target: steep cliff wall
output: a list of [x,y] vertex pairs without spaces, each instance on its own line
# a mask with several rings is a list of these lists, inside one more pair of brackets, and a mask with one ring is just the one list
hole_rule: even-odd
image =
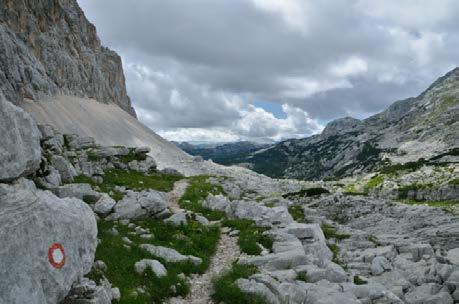
[[89,97],[104,103],[114,103],[133,116],[136,115],[126,91],[124,76],[120,57],[114,52],[102,46],[97,36],[95,27],[87,19],[75,0],[0,0],[0,92],[16,104],[25,99],[39,100],[48,95],[64,94],[82,97]]

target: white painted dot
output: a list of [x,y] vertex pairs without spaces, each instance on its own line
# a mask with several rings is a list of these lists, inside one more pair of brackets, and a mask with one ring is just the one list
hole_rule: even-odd
[[62,262],[64,258],[64,255],[61,249],[59,248],[53,250],[52,255],[54,262],[58,264]]

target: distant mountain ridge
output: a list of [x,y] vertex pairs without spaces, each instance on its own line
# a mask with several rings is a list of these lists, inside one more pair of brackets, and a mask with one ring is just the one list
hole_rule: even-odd
[[217,163],[224,165],[240,164],[246,158],[251,156],[251,154],[269,146],[268,144],[262,144],[245,141],[240,142],[213,144],[197,144],[186,142],[173,142],[180,148],[191,155],[204,157],[202,158],[206,160],[212,160]]
[[395,102],[384,111],[363,120],[347,117],[338,119],[329,123],[321,134],[302,139],[292,139],[281,142],[270,147],[240,160],[245,163],[250,163],[254,171],[273,177],[292,178],[311,180],[342,177],[362,172],[368,172],[391,164],[416,161],[422,158],[426,159],[458,149],[459,143],[459,68],[456,68],[436,81],[417,97],[409,98]]

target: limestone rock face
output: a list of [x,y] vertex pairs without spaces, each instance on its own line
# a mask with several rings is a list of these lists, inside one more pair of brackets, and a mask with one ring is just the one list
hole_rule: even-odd
[[41,0],[31,1],[21,0],[17,1],[7,0],[0,3],[0,64],[0,92],[13,101],[19,102],[24,98],[37,100],[46,95],[65,94],[83,97],[89,97],[105,103],[115,103],[131,115],[136,116],[126,91],[121,59],[116,53],[102,46],[97,36],[95,27],[87,19],[75,0]]
[[97,228],[95,218],[91,209],[83,202],[74,198],[59,199],[50,192],[37,190],[32,182],[25,179],[20,179],[13,184],[0,184],[0,241],[2,249],[0,251],[0,303],[58,303],[64,299],[74,282],[91,270],[97,242]]
[[0,95],[0,133],[2,137],[0,141],[0,181],[8,181],[35,172],[38,168],[41,160],[40,139],[40,133],[35,123],[28,113],[15,106]]

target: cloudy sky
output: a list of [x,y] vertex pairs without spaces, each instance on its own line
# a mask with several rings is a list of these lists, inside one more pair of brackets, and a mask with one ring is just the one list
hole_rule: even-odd
[[78,0],[89,20],[95,24],[103,44],[117,51],[122,57],[129,93],[140,120],[169,140],[191,141],[279,140],[294,137],[305,137],[320,131],[329,120],[345,116],[363,118],[382,110],[396,100],[417,95],[438,77],[459,64],[459,25],[459,0],[387,0],[383,1],[343,0],[326,1],[295,0]]

